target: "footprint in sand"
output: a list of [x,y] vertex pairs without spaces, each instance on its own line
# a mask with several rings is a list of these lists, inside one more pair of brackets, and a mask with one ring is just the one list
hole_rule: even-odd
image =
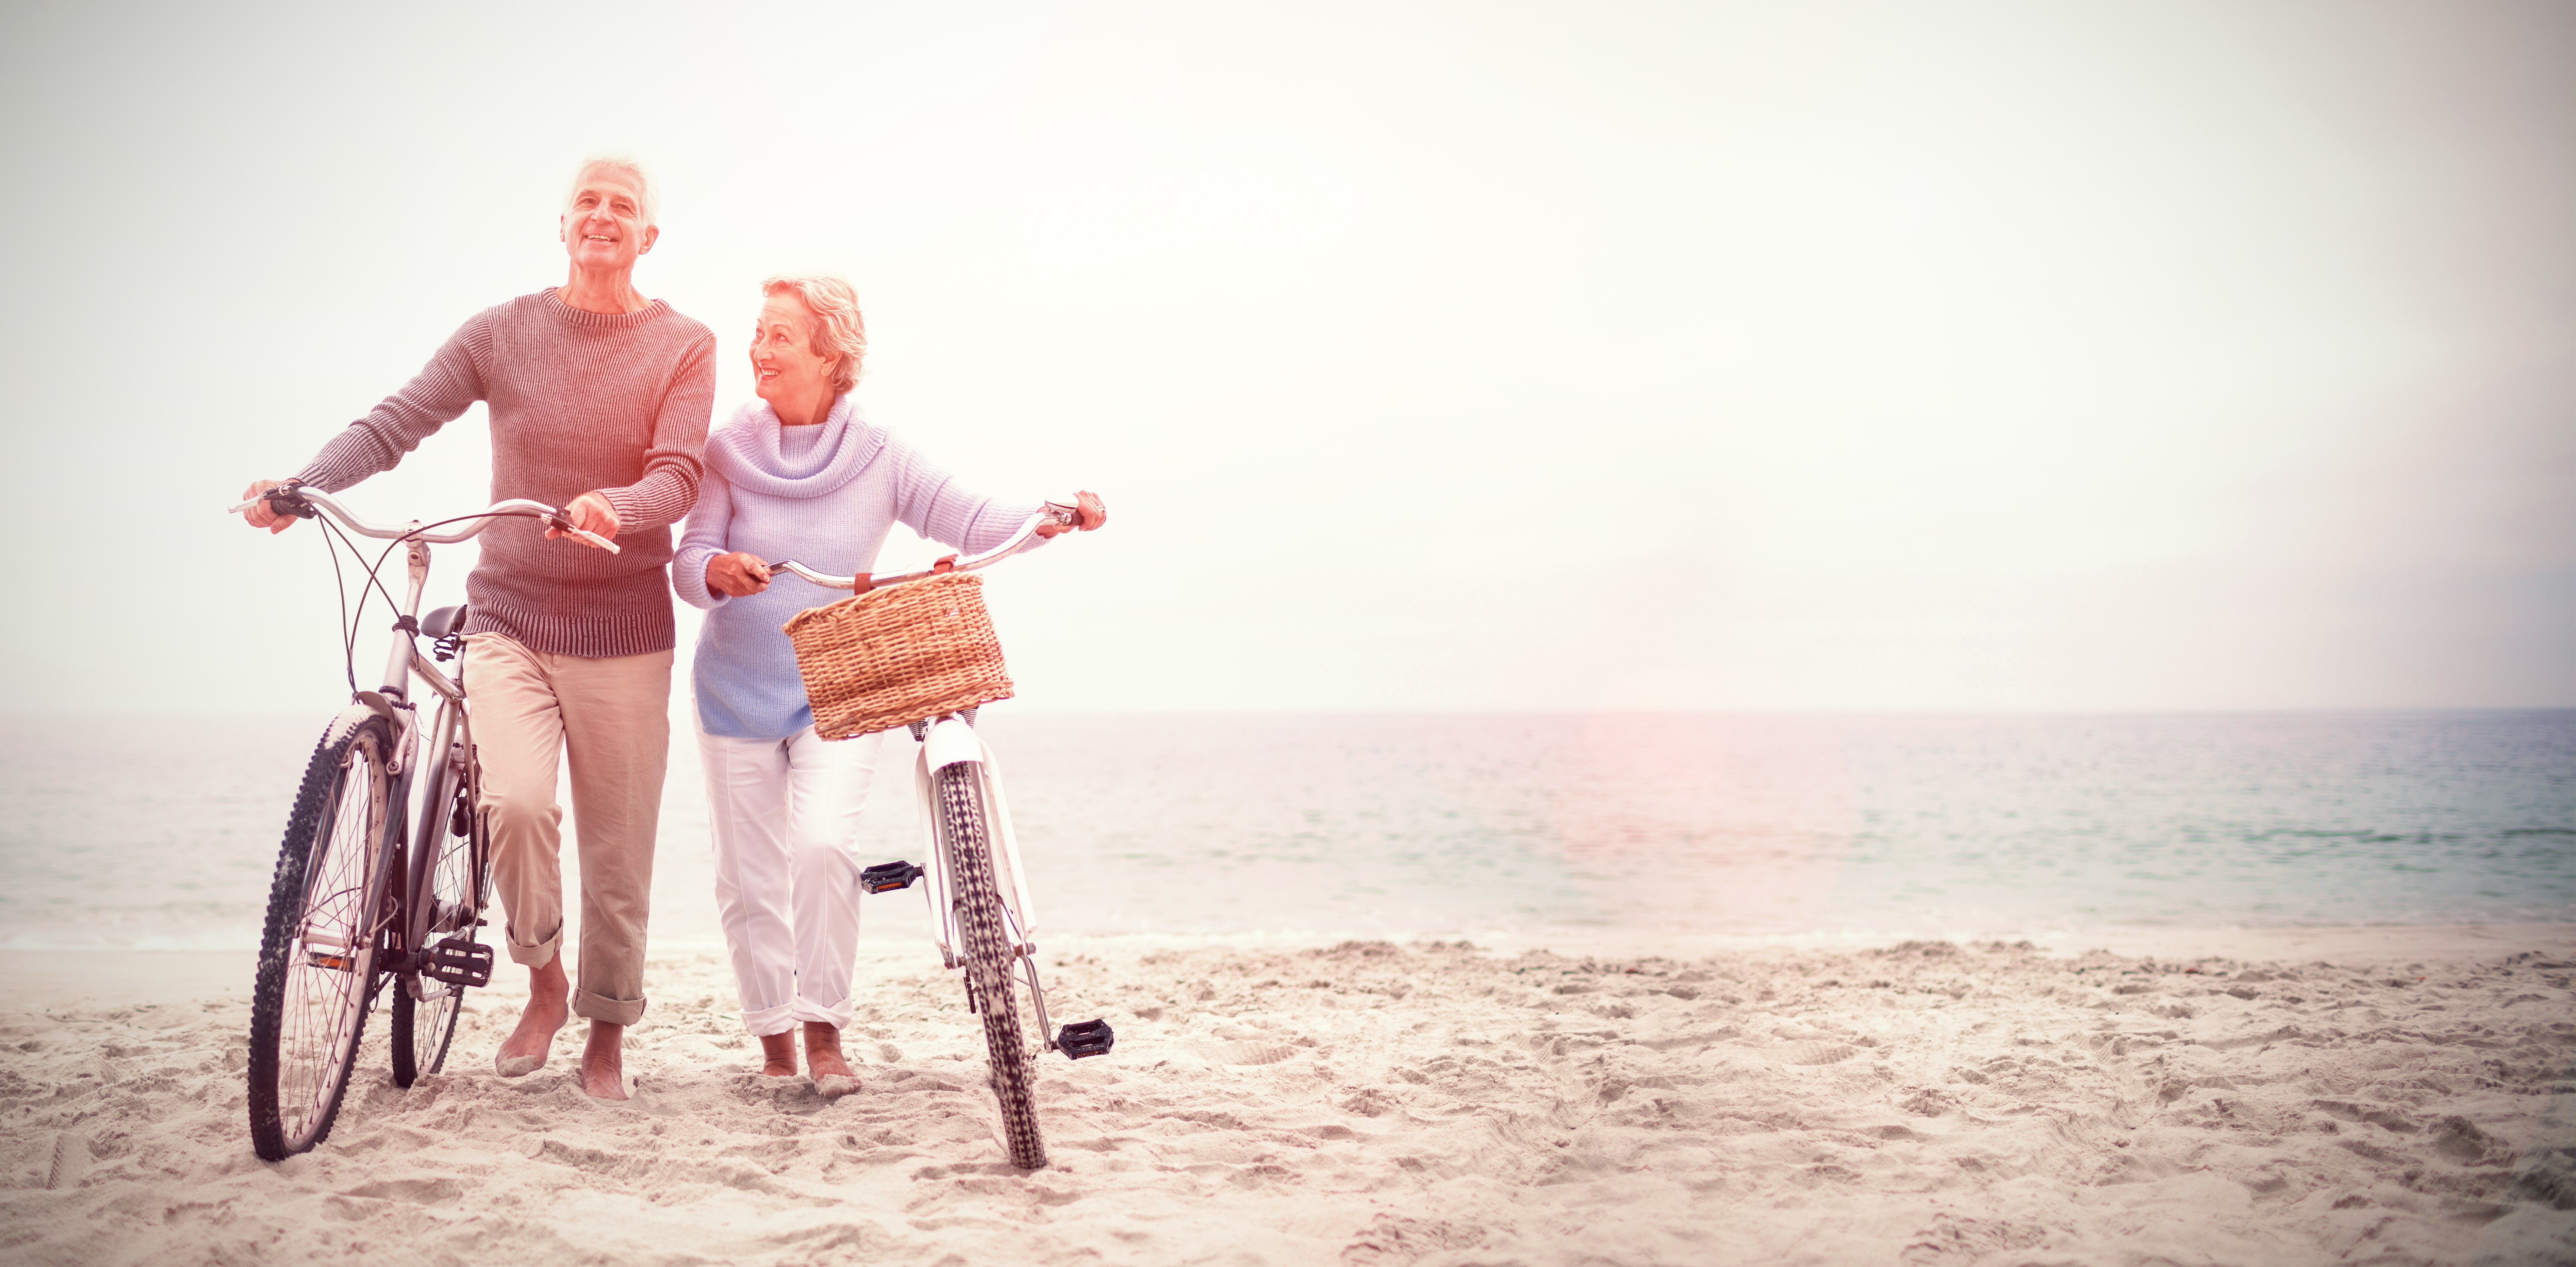
[[1846,1044],[1818,1042],[1800,1042],[1781,1049],[1781,1059],[1785,1064],[1811,1066],[1835,1063],[1847,1059],[1856,1054],[1856,1049]]
[[1222,1044],[1208,1050],[1210,1058],[1220,1063],[1243,1065],[1266,1065],[1286,1060],[1295,1054],[1295,1048],[1284,1044],[1245,1041]]

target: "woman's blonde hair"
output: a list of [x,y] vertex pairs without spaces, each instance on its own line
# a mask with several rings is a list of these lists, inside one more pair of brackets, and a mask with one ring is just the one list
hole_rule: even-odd
[[819,356],[838,356],[830,384],[834,393],[847,392],[857,381],[867,344],[863,318],[858,307],[854,288],[846,281],[832,274],[775,274],[761,283],[764,298],[794,293],[816,318],[809,349]]

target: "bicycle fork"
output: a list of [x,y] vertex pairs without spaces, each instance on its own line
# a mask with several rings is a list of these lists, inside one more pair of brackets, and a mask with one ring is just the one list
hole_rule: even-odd
[[[861,885],[864,892],[884,892],[911,886],[915,877],[929,880],[923,889],[930,932],[945,969],[966,967],[957,925],[951,842],[940,839],[936,782],[942,770],[963,765],[1000,866],[993,869],[1003,908],[1001,914],[1015,964],[1005,966],[1004,975],[1020,974],[1028,984],[1043,1042],[1037,1053],[1052,1048],[1074,1058],[1107,1053],[1114,1039],[1107,1024],[1096,1020],[1067,1026],[1059,1033],[1049,1015],[1037,962],[1036,923],[998,764],[964,715],[952,714],[931,720],[921,731],[913,769],[928,866],[917,868],[907,863],[882,864],[862,871]],[[970,1005],[980,1010],[971,973],[967,977]]]

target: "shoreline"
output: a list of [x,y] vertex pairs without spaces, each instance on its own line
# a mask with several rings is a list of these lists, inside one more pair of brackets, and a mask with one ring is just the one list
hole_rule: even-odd
[[[2127,957],[2182,960],[2207,958],[2243,961],[2449,959],[2529,951],[2576,956],[2576,922],[2484,925],[2407,925],[2194,929],[2130,927],[2043,931],[1964,939],[1883,933],[1825,932],[1736,935],[1555,930],[1431,936],[1302,932],[1212,934],[1144,933],[1052,937],[1045,944],[1078,952],[1220,948],[1245,951],[1299,951],[1362,941],[1414,946],[1463,942],[1490,953],[1551,952],[1570,956],[1687,958],[1762,950],[1857,952],[1904,944],[1948,941],[1962,946],[2029,943],[2038,954],[2065,959],[2100,950]],[[0,1011],[50,1011],[78,1006],[159,1005],[221,1000],[247,1003],[257,952],[249,950],[89,948],[0,948]],[[859,941],[860,960],[895,968],[918,965],[929,945],[919,936],[872,935]],[[691,943],[651,953],[650,963],[679,962],[721,953],[721,947]]]

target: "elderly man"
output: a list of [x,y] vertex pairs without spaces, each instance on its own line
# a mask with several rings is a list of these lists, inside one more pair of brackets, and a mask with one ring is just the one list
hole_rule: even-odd
[[[571,263],[564,285],[508,301],[469,318],[413,381],[330,441],[295,480],[335,492],[396,465],[407,451],[478,401],[487,403],[493,453],[492,498],[528,498],[565,508],[575,526],[618,541],[620,553],[586,548],[526,519],[501,519],[480,537],[481,560],[466,581],[470,609],[464,666],[494,843],[493,878],[506,913],[508,954],[530,970],[531,999],[495,1059],[504,1078],[539,1068],[569,1012],[591,1020],[581,1071],[585,1091],[602,1098],[624,1098],[620,1041],[646,1007],[641,982],[651,869],[668,736],[667,705],[676,634],[666,565],[672,554],[670,529],[694,504],[713,399],[715,339],[708,328],[637,292],[631,273],[657,240],[655,189],[634,160],[596,157],[578,169],[559,227]],[[566,750],[579,839],[583,900],[578,989],[563,971],[557,770]],[[294,523],[260,503],[245,513],[251,524],[278,532]],[[246,498],[278,482],[253,483]]]

